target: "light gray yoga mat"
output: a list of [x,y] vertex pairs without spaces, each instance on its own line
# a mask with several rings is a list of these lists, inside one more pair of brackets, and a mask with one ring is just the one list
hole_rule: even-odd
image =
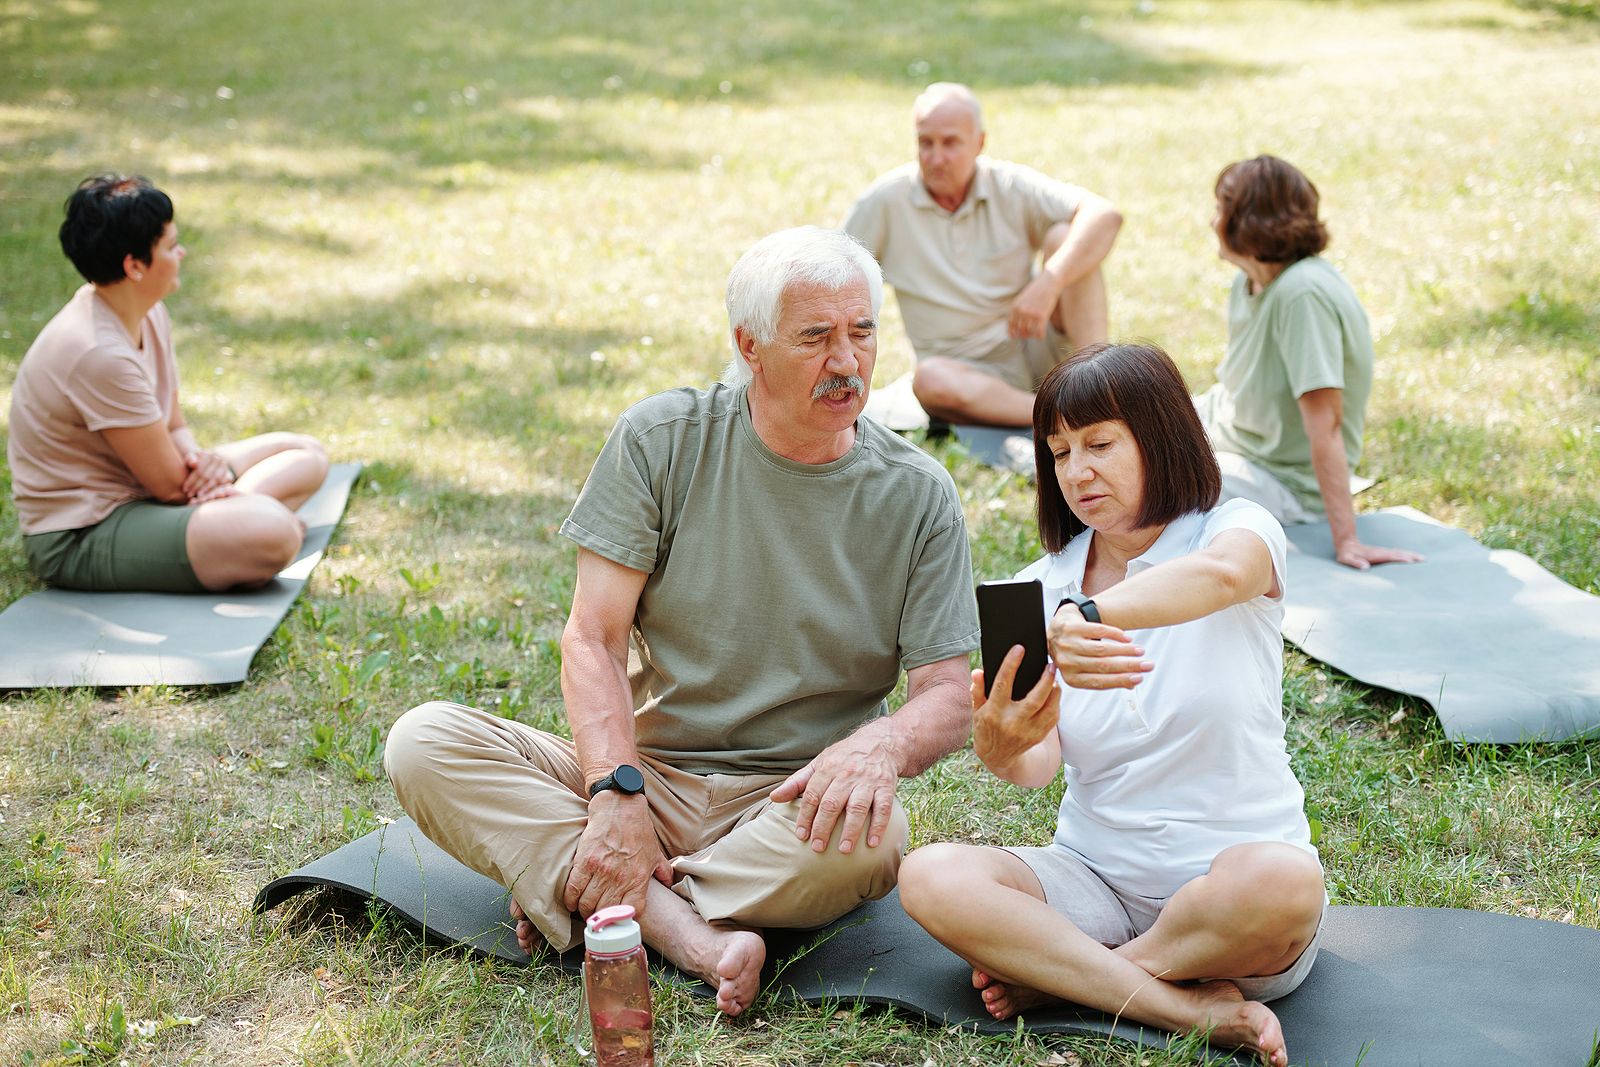
[[320,558],[344,510],[361,464],[334,464],[322,488],[298,510],[309,528],[298,559],[262,589],[222,594],[99,593],[49,589],[26,596],[0,613],[0,689],[73,686],[208,685],[236,683],[245,680],[251,661],[290,608]]
[[[1304,985],[1273,1005],[1284,1027],[1292,1063],[1321,1067],[1413,1067],[1418,1064],[1586,1067],[1600,1020],[1600,931],[1548,921],[1453,909],[1333,907],[1325,920],[1321,953]],[[763,983],[778,999],[824,1006],[855,1002],[891,1007],[938,1025],[969,1027],[987,1033],[1012,1033],[1018,1024],[990,1019],[970,984],[970,969],[908,918],[893,895],[871,902],[817,932],[775,931],[769,934],[769,967]],[[267,884],[254,901],[257,912],[269,909],[310,888],[327,888],[345,900],[381,902],[434,943],[456,944],[516,964],[527,964],[508,923],[506,890],[456,862],[426,839],[409,819],[401,819]],[[1022,1025],[1041,1034],[1116,1035],[1145,1045],[1163,1046],[1168,1034],[1066,1004],[1026,1013]],[[574,970],[580,954],[572,952],[553,961]],[[690,981],[669,968],[667,976]]]
[[1520,552],[1488,549],[1463,532],[1403,506],[1358,516],[1358,532],[1365,543],[1412,549],[1426,556],[1425,562],[1355,571],[1335,563],[1327,523],[1291,526],[1284,637],[1315,658],[1364,683],[1416,696],[1433,706],[1449,739],[1466,742],[1556,741],[1600,733],[1600,600],[1559,580]]

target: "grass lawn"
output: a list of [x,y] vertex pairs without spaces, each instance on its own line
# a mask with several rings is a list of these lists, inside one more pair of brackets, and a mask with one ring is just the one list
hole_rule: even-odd
[[[577,985],[548,966],[517,971],[426,948],[407,932],[305,906],[256,920],[244,908],[265,881],[400,814],[379,762],[384,731],[412,703],[447,696],[561,730],[557,640],[572,593],[574,549],[554,534],[616,414],[646,393],[714,378],[727,352],[721,285],[735,257],[766,231],[801,222],[835,223],[868,179],[911,156],[910,99],[930,79],[971,81],[988,105],[990,149],[1106,193],[1128,218],[1109,270],[1114,334],[1159,340],[1201,390],[1222,353],[1228,269],[1213,254],[1210,183],[1225,162],[1268,150],[1299,164],[1320,186],[1338,263],[1371,313],[1380,356],[1364,469],[1382,479],[1363,505],[1411,504],[1600,594],[1600,26],[1586,2],[1265,3],[1254,0],[936,0],[932,3],[505,3],[0,0],[0,417],[22,352],[78,283],[55,243],[61,200],[83,175],[108,168],[144,172],[173,194],[189,255],[174,312],[186,410],[202,442],[297,427],[369,466],[335,545],[242,688],[9,694],[0,700],[0,1063],[568,1063]],[[1471,907],[1600,926],[1600,781],[1591,744],[1465,748],[1448,743],[1425,706],[1364,688],[1292,653],[1285,692],[1291,742],[1336,903]],[[671,1064],[1166,1064],[1193,1060],[1099,1041],[980,1040],[879,1014],[762,1008],[730,1025],[700,999],[658,990],[659,1046]],[[1058,792],[1025,793],[982,775],[968,750],[904,788],[915,840],[1046,841]],[[1006,576],[1037,554],[1028,487],[939,446],[965,497],[979,576]],[[33,590],[10,506],[0,506],[0,604]],[[876,379],[883,384],[910,364],[891,300]]]

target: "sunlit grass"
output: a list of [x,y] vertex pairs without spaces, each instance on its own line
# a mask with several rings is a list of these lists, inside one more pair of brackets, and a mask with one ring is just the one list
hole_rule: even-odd
[[[597,4],[532,7],[473,0],[449,5],[0,0],[0,402],[26,345],[77,284],[53,242],[63,196],[85,174],[110,167],[145,172],[174,194],[190,255],[173,308],[190,420],[206,440],[301,427],[368,466],[335,545],[240,689],[13,694],[0,707],[0,1061],[47,1060],[68,1040],[159,1063],[566,1063],[577,987],[550,968],[517,971],[427,949],[406,931],[306,904],[258,921],[243,911],[259,885],[399,813],[375,757],[385,729],[408,705],[444,695],[560,729],[557,638],[571,597],[573,551],[555,533],[617,411],[651,391],[715,377],[728,352],[721,283],[737,254],[772,228],[838,220],[865,181],[909,157],[908,103],[928,80],[971,80],[988,106],[990,149],[1106,193],[1129,219],[1109,267],[1114,332],[1159,340],[1202,389],[1222,352],[1227,270],[1207,229],[1213,176],[1226,161],[1269,150],[1301,165],[1321,186],[1337,262],[1360,292],[1378,333],[1378,383],[1368,421],[1369,506],[1406,503],[1533,557],[1576,586],[1600,593],[1600,374],[1593,343],[1600,334],[1600,28],[1572,4],[1171,2],[741,5]],[[1292,654],[1286,688],[1292,745],[1338,903],[1475,907],[1599,926],[1600,783],[1590,745],[1458,748],[1423,706],[1364,689]],[[656,1000],[669,1062],[1041,1063],[1053,1049],[1027,1037],[981,1040],[871,1013],[772,1009],[723,1025],[703,1002],[663,988]],[[968,751],[905,788],[914,840],[1045,841],[1059,788],[1029,794],[982,775]],[[1007,575],[1037,552],[1028,487],[934,444],[962,487],[980,577]],[[11,510],[0,507],[0,603],[31,591]],[[911,366],[891,302],[876,381]],[[1067,1046],[1086,1063],[1140,1063],[1125,1046],[1088,1040]],[[142,1047],[109,1019],[170,1023]]]

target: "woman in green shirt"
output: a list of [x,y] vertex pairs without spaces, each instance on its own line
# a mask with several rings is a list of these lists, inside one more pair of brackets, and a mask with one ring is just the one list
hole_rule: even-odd
[[1297,168],[1273,156],[1265,155],[1225,166],[1217,180],[1215,228],[1221,258],[1240,267],[1228,300],[1229,340],[1216,385],[1196,401],[1223,468],[1223,497],[1242,496],[1262,504],[1285,524],[1327,519],[1338,562],[1360,570],[1380,563],[1416,561],[1422,557],[1409,551],[1362,544],[1357,535],[1350,474],[1361,455],[1365,409],[1371,385],[1374,355],[1369,322],[1353,290],[1336,268],[1318,255],[1327,246],[1327,231],[1318,217],[1318,190]]

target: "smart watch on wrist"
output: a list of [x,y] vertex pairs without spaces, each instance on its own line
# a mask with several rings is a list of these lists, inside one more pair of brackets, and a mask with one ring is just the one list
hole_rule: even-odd
[[1057,610],[1069,603],[1075,605],[1085,620],[1092,623],[1101,623],[1101,617],[1097,606],[1092,599],[1075,593],[1068,593],[1058,602]]
[[639,768],[628,764],[620,764],[612,772],[589,786],[588,793],[591,798],[606,790],[614,790],[625,795],[637,795],[643,792],[645,783],[643,775]]

